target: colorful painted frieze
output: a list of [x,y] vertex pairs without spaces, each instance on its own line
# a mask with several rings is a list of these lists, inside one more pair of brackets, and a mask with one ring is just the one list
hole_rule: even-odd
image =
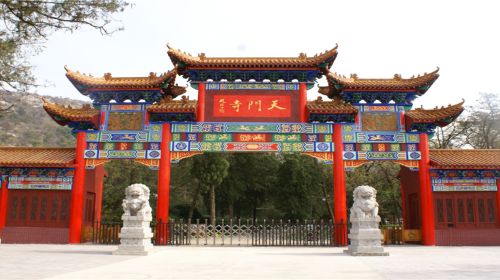
[[482,185],[484,186],[432,186],[432,190],[437,192],[450,191],[497,191],[498,189],[496,185],[494,186]]
[[299,83],[206,83],[205,87],[207,91],[208,90],[299,90]]
[[161,150],[85,150],[84,154],[84,158],[89,159],[161,159]]
[[232,123],[177,123],[171,125],[171,132],[174,133],[243,133],[248,132],[257,133],[278,133],[293,134],[297,133],[318,134],[333,134],[333,124],[312,124],[304,123],[274,124],[266,123],[262,124]]
[[358,132],[348,133],[343,132],[342,137],[344,143],[419,143],[419,134],[395,133],[378,133],[380,132],[374,133],[364,132],[356,133]]
[[343,159],[346,160],[420,160],[421,156],[420,152],[408,152],[386,151],[343,151]]
[[188,152],[192,151],[205,152],[254,152],[258,151],[267,152],[334,152],[334,143],[330,142],[299,142],[293,143],[271,142],[195,142],[181,141],[179,142],[170,142],[170,151],[177,152]]
[[0,167],[0,175],[5,176],[19,176],[23,175],[32,176],[38,176],[59,177],[74,177],[74,170],[77,168],[34,168],[26,167],[28,168],[22,167]]
[[57,177],[43,176],[11,176],[7,188],[10,189],[36,189],[59,190],[71,190],[73,183],[73,177],[63,177],[55,176]]
[[500,170],[484,169],[429,169],[431,178],[436,178],[440,177],[443,178],[447,177],[456,178],[491,178],[493,177],[500,178]]
[[86,138],[86,142],[161,142],[161,132],[156,133],[146,132],[127,132],[122,131],[118,132],[91,132],[87,133]]
[[432,187],[433,191],[497,191],[496,178],[474,177],[446,177],[448,178],[433,177],[431,179]]
[[232,142],[233,140],[233,134],[227,133],[204,133],[203,136],[203,142]]

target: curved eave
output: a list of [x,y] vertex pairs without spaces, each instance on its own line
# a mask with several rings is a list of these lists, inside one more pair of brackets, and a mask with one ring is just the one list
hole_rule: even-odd
[[177,74],[177,69],[174,69],[157,77],[155,73],[150,73],[150,77],[121,77],[113,78],[109,73],[104,76],[106,77],[97,78],[69,70],[65,65],[66,72],[67,70],[66,76],[80,93],[84,93],[90,89],[92,90],[99,89],[111,89],[152,88],[158,88],[160,87],[167,88],[163,85],[168,79],[173,80]]
[[308,104],[307,107],[308,112],[312,114],[357,114],[359,110],[359,109],[354,106],[346,105],[322,105]]
[[148,112],[151,113],[195,113],[196,109],[197,108],[157,108],[149,109],[148,107]]
[[64,126],[71,122],[84,122],[82,121],[92,122],[96,124],[98,122],[99,114],[99,110],[94,109],[89,107],[85,108],[85,104],[81,109],[75,109],[70,107],[66,107],[62,105],[54,104],[49,102],[43,97],[44,104],[43,107],[50,117],[57,123],[62,126]]
[[414,77],[407,79],[402,79],[401,76],[396,74],[393,79],[359,79],[355,73],[349,79],[344,76],[341,76],[326,70],[323,71],[328,81],[328,87],[320,87],[319,93],[330,96],[334,96],[339,94],[343,91],[356,90],[411,90],[416,91],[421,94],[423,94],[429,89],[439,76],[438,72],[440,68],[430,73],[426,73],[422,76]]
[[179,66],[179,68],[192,67],[206,67],[223,68],[221,67],[236,68],[254,67],[261,68],[276,68],[280,67],[289,68],[293,67],[304,68],[309,67],[330,68],[332,65],[337,55],[337,49],[338,45],[334,48],[319,55],[313,56],[314,57],[301,56],[294,58],[283,58],[279,57],[273,58],[269,57],[255,58],[227,58],[223,57],[217,58],[208,58],[202,55],[195,57],[178,50],[173,49],[167,44],[169,49],[168,54],[173,64]]
[[415,109],[405,112],[405,120],[407,129],[408,131],[412,124],[419,123],[433,123],[441,127],[445,127],[457,119],[461,114],[464,110],[463,105],[465,101],[463,101],[457,104],[446,107],[434,109],[424,110],[426,109]]
[[176,97],[185,94],[189,85],[187,85],[184,87],[173,85],[173,81],[176,81],[174,80],[173,80],[164,92],[165,94],[170,95],[175,98]]
[[187,103],[183,101],[171,101],[166,103],[154,104],[148,107],[147,111],[151,113],[195,113],[198,105],[196,100],[192,101],[188,101]]

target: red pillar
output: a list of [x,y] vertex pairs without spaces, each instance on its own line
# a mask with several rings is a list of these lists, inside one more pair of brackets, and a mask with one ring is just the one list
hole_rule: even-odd
[[420,197],[421,199],[421,213],[423,241],[423,245],[432,246],[436,246],[435,237],[435,227],[433,203],[432,185],[431,184],[429,169],[430,160],[428,140],[428,135],[425,133],[420,133],[420,143],[418,144],[418,148],[421,153],[421,159],[419,162]]
[[159,167],[158,191],[156,221],[162,220],[162,222],[168,222],[169,198],[170,176],[170,152],[169,148],[171,139],[171,123],[164,123],[162,133],[162,142],[160,143],[161,155]]
[[[500,179],[496,179],[497,189],[496,194],[497,208],[497,212],[500,211]],[[498,220],[500,226],[500,219],[499,221]],[[1,228],[1,223],[0,226]]]
[[86,173],[85,166],[84,152],[86,148],[86,132],[77,132],[77,138],[75,160],[75,164],[76,168],[75,173],[71,198],[70,218],[69,229],[69,243],[80,243],[82,222],[83,206],[84,199],[85,181],[85,177]]
[[199,83],[198,86],[198,99],[197,118],[197,122],[204,122],[205,118],[205,83]]
[[[342,130],[341,124],[334,124],[334,128],[333,141],[335,143],[334,160],[333,168],[334,194],[334,207],[335,223],[340,223],[342,220],[345,224],[347,222],[346,197],[345,179],[345,175],[343,155],[343,146],[341,128]],[[342,234],[341,239],[341,245],[347,245],[347,236]]]
[[300,116],[300,122],[303,123],[307,123],[308,121],[306,112],[307,106],[307,84],[303,83],[300,83],[299,86],[299,104],[300,110],[299,108]]
[[1,238],[1,232],[4,226],[5,226],[7,210],[8,198],[8,194],[9,192],[7,188],[7,180],[3,181],[2,181],[1,185],[0,196],[0,240]]

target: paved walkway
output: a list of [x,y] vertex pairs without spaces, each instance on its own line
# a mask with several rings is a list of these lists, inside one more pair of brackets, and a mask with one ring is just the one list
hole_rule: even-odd
[[160,251],[153,255],[144,257],[126,256],[114,256],[110,254],[118,246],[88,245],[12,245],[0,244],[0,279],[427,279],[500,279],[500,247],[434,247],[412,246],[390,246],[385,249],[392,254],[388,257],[353,257],[343,253],[343,248],[325,247],[209,247],[204,246],[174,247],[157,247]]

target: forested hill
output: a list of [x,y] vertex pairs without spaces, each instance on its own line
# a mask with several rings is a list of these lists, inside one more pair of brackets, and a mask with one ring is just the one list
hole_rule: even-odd
[[[44,110],[42,96],[37,94],[32,94],[25,96],[19,101],[21,94],[16,94],[10,95],[4,92],[3,96],[6,101],[0,101],[0,105],[8,103],[14,103],[15,105],[11,112],[0,118],[0,146],[8,146],[59,147],[72,147],[76,145],[76,139],[71,134],[71,129],[67,127],[63,127],[54,122]],[[75,108],[80,108],[88,102],[66,98],[49,96],[43,96],[49,101],[53,103],[57,102],[58,104],[70,105]]]

